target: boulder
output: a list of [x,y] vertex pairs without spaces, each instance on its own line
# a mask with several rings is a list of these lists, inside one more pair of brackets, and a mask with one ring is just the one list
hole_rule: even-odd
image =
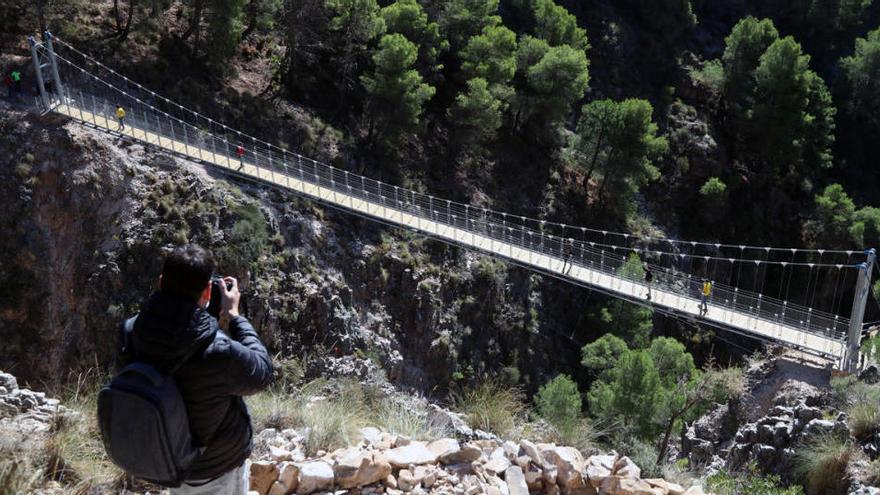
[[845,422],[837,421],[832,421],[821,419],[813,419],[806,424],[803,431],[803,439],[806,440],[812,437],[828,433],[839,435],[844,438],[849,435],[849,428]]
[[324,461],[313,461],[303,463],[299,466],[300,470],[298,484],[296,493],[300,495],[308,494],[322,490],[328,490],[333,487],[334,479],[334,472],[330,464]]
[[557,473],[557,482],[563,490],[572,490],[584,487],[588,485],[587,480],[584,479],[583,474],[586,466],[586,462],[578,450],[571,447],[554,447],[543,450],[542,453],[545,463],[556,467]]
[[413,472],[407,469],[401,469],[397,477],[397,487],[405,492],[412,491],[415,487],[420,485],[420,480],[416,479]]
[[410,444],[392,449],[386,451],[385,456],[392,466],[397,467],[407,467],[410,465],[415,465],[433,463],[437,462],[438,456],[426,447],[425,443],[419,442],[411,442]]
[[279,465],[279,473],[278,480],[288,488],[288,493],[295,491],[298,485],[299,469],[294,463],[284,462]]
[[822,410],[817,407],[811,407],[802,403],[797,406],[795,412],[796,418],[802,422],[805,425],[814,419],[820,419],[823,415]]
[[777,453],[777,449],[772,446],[763,444],[755,444],[752,448],[752,452],[755,459],[758,461],[759,465],[767,466],[772,465],[775,461]]
[[790,423],[781,422],[774,425],[773,436],[773,445],[778,448],[781,448],[789,443],[792,431],[792,427]]
[[698,485],[694,485],[687,490],[685,491],[684,495],[705,495],[705,493],[702,488],[702,487]]
[[256,491],[262,495],[267,495],[273,484],[278,478],[280,473],[278,467],[274,462],[266,461],[258,461],[250,464],[250,470],[249,483],[250,489]]
[[364,427],[366,428],[361,428],[360,432],[361,438],[365,441],[367,445],[374,445],[380,442],[382,436],[382,432],[378,428],[372,427]]
[[641,469],[628,457],[625,456],[615,460],[613,472],[615,476],[626,477],[634,479],[640,479],[641,475]]
[[347,489],[369,485],[385,479],[392,471],[391,464],[379,453],[360,451],[351,448],[346,454],[339,458],[334,466],[335,483],[341,488]]
[[665,494],[672,495],[683,495],[685,492],[684,488],[679,485],[675,483],[669,482],[663,479],[645,479],[644,481],[653,487],[661,489]]
[[454,464],[468,464],[479,459],[482,453],[480,448],[471,444],[466,444],[457,451],[440,456],[439,461],[445,465]]
[[460,444],[457,440],[450,438],[444,438],[432,441],[427,444],[427,449],[441,459],[445,456],[451,456],[461,450]]
[[880,370],[877,365],[872,364],[866,367],[859,375],[859,380],[863,381],[869,384],[875,384],[880,383]]
[[529,489],[522,471],[518,466],[509,466],[505,472],[505,481],[510,495],[529,495]]
[[585,473],[591,485],[595,488],[599,488],[603,484],[604,480],[612,475],[611,470],[601,465],[593,464],[588,464]]
[[283,483],[279,481],[275,481],[272,485],[267,495],[286,495],[291,492],[287,486]]
[[773,444],[774,433],[773,426],[767,423],[763,423],[758,425],[757,430],[757,443]]
[[0,372],[0,385],[9,391],[13,391],[18,389],[17,379],[13,375],[4,372]]
[[611,495],[656,495],[654,489],[651,485],[644,481],[626,477],[612,476],[605,479],[599,490],[599,493]]
[[501,456],[500,458],[496,456],[483,465],[485,471],[492,475],[500,474],[505,472],[511,465],[510,461],[505,457]]
[[544,463],[543,458],[536,445],[528,440],[524,439],[520,441],[520,448],[521,452],[531,458],[532,462],[542,467]]

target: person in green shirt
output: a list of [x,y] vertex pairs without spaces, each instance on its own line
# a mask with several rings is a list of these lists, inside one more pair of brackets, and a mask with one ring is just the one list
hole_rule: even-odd
[[14,96],[21,96],[21,73],[17,70],[13,70],[10,75],[13,83],[14,93],[13,91]]

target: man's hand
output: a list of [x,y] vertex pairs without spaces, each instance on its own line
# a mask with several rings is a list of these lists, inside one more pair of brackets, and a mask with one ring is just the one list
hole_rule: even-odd
[[[224,283],[220,284],[221,292],[221,315],[227,315],[231,317],[239,316],[238,309],[240,298],[240,294],[237,280],[233,277],[224,277]],[[229,285],[230,289],[227,289],[227,285]]]

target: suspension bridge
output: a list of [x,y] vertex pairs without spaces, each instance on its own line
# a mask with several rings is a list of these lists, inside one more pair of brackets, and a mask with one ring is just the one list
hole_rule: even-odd
[[[670,316],[773,343],[826,359],[839,369],[852,372],[858,368],[860,339],[875,257],[875,250],[857,251],[766,247],[639,237],[631,234],[555,223],[451,201],[351,173],[257,139],[195,112],[138,84],[47,32],[41,40],[30,38],[37,95],[34,102],[44,111],[61,114],[83,124],[186,159],[206,164],[228,174],[292,192],[334,208],[512,262],[516,265],[640,305]],[[705,314],[699,309],[704,278],[713,282]],[[116,117],[117,106],[125,109],[124,128]],[[655,276],[651,282],[644,280],[644,266]]]

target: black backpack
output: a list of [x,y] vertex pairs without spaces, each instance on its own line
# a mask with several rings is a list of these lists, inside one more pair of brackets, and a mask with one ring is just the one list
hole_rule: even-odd
[[[185,405],[173,375],[198,349],[193,349],[186,357],[165,373],[155,366],[142,362],[135,362],[122,369],[98,394],[98,421],[104,446],[109,457],[116,465],[135,477],[169,487],[177,487],[186,479],[191,466],[205,449],[194,446]],[[123,340],[127,343],[135,318],[131,318],[124,323]]]

